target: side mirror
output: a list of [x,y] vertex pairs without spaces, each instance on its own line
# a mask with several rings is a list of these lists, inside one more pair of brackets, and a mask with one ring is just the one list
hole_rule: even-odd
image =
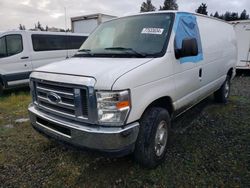
[[183,39],[182,44],[182,48],[180,49],[176,49],[175,52],[176,59],[178,59],[183,57],[194,56],[198,55],[198,47],[197,40],[194,38],[185,38],[187,39]]

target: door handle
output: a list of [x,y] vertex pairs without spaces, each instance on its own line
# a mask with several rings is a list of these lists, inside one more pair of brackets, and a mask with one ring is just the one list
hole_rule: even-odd
[[199,71],[199,79],[201,82],[202,78],[202,68],[200,68]]
[[30,57],[27,56],[23,56],[25,57],[21,57],[21,59],[28,59]]
[[199,71],[199,77],[202,77],[202,68],[200,68]]

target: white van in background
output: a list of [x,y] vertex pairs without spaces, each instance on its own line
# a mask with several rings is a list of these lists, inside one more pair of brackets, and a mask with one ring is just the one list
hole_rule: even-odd
[[238,20],[240,21],[237,21],[229,22],[234,25],[234,29],[236,34],[238,49],[238,56],[236,69],[246,69],[250,70],[250,20]]
[[87,36],[86,34],[66,33],[55,32],[21,31],[9,31],[0,33],[0,91],[6,88],[16,87],[21,85],[28,84],[28,79],[30,74],[32,70],[46,64],[65,59],[74,55],[85,40],[86,40]]

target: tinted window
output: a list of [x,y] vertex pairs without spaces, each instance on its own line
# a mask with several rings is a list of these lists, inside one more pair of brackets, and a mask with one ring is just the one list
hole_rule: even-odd
[[67,46],[69,50],[70,49],[79,49],[80,47],[87,38],[88,37],[82,36],[68,36],[69,41]]
[[86,37],[82,36],[74,36],[56,35],[40,35],[34,34],[33,36],[32,34],[32,39],[33,47],[34,51],[46,51],[59,50],[74,49],[78,49],[86,39]]
[[1,37],[3,38],[0,38],[0,58],[5,57],[7,56],[6,43],[5,37]]
[[33,47],[34,51],[45,51],[58,50],[62,50],[66,49],[66,38],[64,36],[60,35],[32,35],[32,39]]
[[8,56],[14,55],[19,53],[23,51],[22,39],[21,35],[7,35],[6,38],[7,48],[7,52]]
[[22,36],[20,35],[8,35],[6,36],[1,38],[0,41],[0,58],[11,56],[19,53],[23,51]]

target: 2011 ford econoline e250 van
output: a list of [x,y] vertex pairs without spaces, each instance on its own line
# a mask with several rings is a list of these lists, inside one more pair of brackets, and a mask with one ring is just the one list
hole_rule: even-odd
[[88,35],[84,34],[68,33],[52,32],[30,31],[9,31],[0,33],[0,92],[4,89],[24,85],[29,83],[29,76],[32,70],[41,66],[73,56],[77,51],[82,44],[86,39]]
[[229,96],[230,80],[235,76],[236,57],[237,50],[234,31],[232,25],[206,16],[184,12],[167,11],[142,14],[119,18],[102,24],[90,35],[74,58],[42,67],[35,70],[30,77],[30,83],[32,92],[33,102],[29,107],[29,112],[32,125],[38,131],[50,137],[79,146],[123,155],[133,152],[136,161],[147,167],[155,167],[164,159],[167,149],[171,119],[177,116],[192,106],[213,93],[217,101],[226,103]]

